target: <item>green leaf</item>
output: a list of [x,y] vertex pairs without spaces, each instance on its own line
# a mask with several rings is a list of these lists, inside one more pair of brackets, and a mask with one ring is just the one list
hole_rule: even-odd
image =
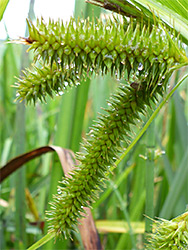
[[156,21],[156,18],[153,13],[160,18],[164,22],[168,25],[175,28],[176,31],[181,34],[185,43],[188,44],[188,31],[187,33],[188,27],[188,5],[186,0],[174,0],[170,1],[162,0],[132,0],[131,2],[126,0],[123,1],[119,0],[109,0],[107,4],[105,0],[88,0],[88,2],[95,4],[110,10],[115,11],[125,16],[131,16],[138,19],[150,20],[152,23]]
[[9,1],[10,0],[0,0],[0,22],[2,20],[4,12],[5,12],[7,5]]

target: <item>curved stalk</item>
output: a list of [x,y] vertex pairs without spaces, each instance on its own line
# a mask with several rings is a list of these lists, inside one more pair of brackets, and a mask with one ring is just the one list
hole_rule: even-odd
[[26,250],[33,250],[37,249],[45,244],[55,237],[55,233],[51,233],[53,232],[46,234],[46,235],[35,243],[30,247]]

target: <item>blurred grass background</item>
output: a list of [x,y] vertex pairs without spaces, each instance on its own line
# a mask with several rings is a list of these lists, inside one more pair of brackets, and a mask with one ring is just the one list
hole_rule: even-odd
[[[137,249],[143,249],[143,233],[138,233],[131,237],[130,233],[124,233],[124,227],[119,221],[137,222],[133,230],[143,228],[144,217],[146,200],[146,186],[145,188],[147,162],[146,157],[151,138],[153,143],[155,156],[151,159],[154,166],[154,216],[170,219],[184,212],[188,203],[188,163],[188,80],[183,84],[161,111],[156,119],[154,128],[144,135],[119,166],[115,169],[98,200],[94,205],[93,213],[95,220],[106,220],[101,224],[106,226],[107,231],[112,228],[111,232],[100,233],[100,238],[105,249],[132,249],[133,241],[135,242]],[[0,149],[0,161],[1,167],[10,159],[18,155],[44,145],[52,144],[71,149],[75,152],[79,150],[81,137],[85,137],[93,120],[96,120],[97,112],[102,112],[101,107],[107,107],[106,101],[120,83],[109,76],[89,79],[78,87],[70,90],[61,96],[57,96],[54,100],[48,99],[46,104],[37,103],[35,107],[31,104],[25,107],[24,103],[15,103],[16,89],[11,86],[16,81],[15,76],[19,76],[21,69],[31,64],[32,60],[32,54],[26,54],[26,46],[5,43],[5,41],[0,41]],[[0,214],[1,218],[0,239],[0,249],[25,249],[43,236],[46,231],[46,223],[43,231],[35,221],[44,221],[45,211],[48,207],[48,203],[52,198],[52,194],[56,193],[58,183],[63,173],[57,157],[52,154],[48,154],[30,162],[4,181],[1,186]],[[79,234],[73,234],[74,241],[66,240],[57,240],[55,244],[51,241],[41,249],[83,249]],[[75,16],[100,16],[103,10],[85,3],[84,0],[75,0]],[[184,68],[173,75],[169,83],[169,88],[173,87],[181,76],[185,74],[188,70]],[[29,195],[24,196],[26,187],[32,197],[31,204],[36,207],[35,213],[28,203]],[[100,223],[97,224],[100,232]]]

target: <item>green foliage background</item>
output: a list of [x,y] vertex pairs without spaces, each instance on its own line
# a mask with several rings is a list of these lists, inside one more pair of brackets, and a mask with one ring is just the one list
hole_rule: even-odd
[[[47,99],[47,104],[37,103],[36,107],[32,106],[26,106],[14,102],[16,94],[15,89],[11,87],[15,81],[14,76],[20,75],[20,70],[31,62],[32,56],[25,53],[26,48],[19,45],[6,44],[1,40],[0,53],[1,60],[0,69],[0,114],[1,118],[0,129],[1,146],[0,153],[1,165],[5,164],[8,160],[17,155],[46,144],[52,144],[72,149],[74,152],[79,151],[81,136],[85,137],[93,121],[97,116],[97,112],[103,112],[99,107],[107,107],[106,101],[115,90],[118,84],[117,80],[113,80],[110,76],[92,78],[64,95],[53,100]],[[188,112],[187,79],[163,109],[155,120],[155,129],[154,133],[155,149],[159,156],[152,160],[155,167],[154,215],[169,219],[184,212],[188,201],[188,186],[187,182],[188,170],[185,163],[188,153]],[[31,162],[11,176],[2,184],[1,197],[9,206],[1,205],[1,229],[0,233],[1,243],[1,249],[24,249],[40,238],[43,234],[39,227],[31,225],[35,220],[30,208],[26,204],[24,188],[28,187],[35,202],[41,221],[44,220],[44,212],[48,205],[48,201],[52,199],[52,194],[56,193],[57,186],[62,174],[62,170],[56,157],[49,154]],[[94,206],[93,213],[95,219],[112,220],[127,220],[127,215],[131,222],[143,222],[145,210],[145,174],[146,162],[143,156],[146,156],[146,150],[148,143],[148,137],[146,133],[114,172],[107,184],[106,188]],[[132,244],[130,234],[118,233],[100,234],[105,249],[131,249]],[[52,240],[44,249],[81,249],[81,240],[79,234],[74,234],[74,243],[68,240],[58,241],[54,244]],[[84,8],[84,16],[92,15],[92,5],[85,4],[84,1],[78,0],[75,7],[77,17]],[[187,68],[183,68],[172,76],[169,83],[171,89],[177,82],[179,78],[187,72]],[[137,234],[136,239],[138,249],[143,249],[143,234]],[[97,7],[93,10],[96,17],[100,15],[101,9]]]

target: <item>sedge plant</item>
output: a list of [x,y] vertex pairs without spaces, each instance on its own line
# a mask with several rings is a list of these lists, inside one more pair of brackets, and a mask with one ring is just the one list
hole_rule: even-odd
[[125,149],[130,147],[132,135],[131,127],[142,121],[142,115],[147,115],[148,107],[158,104],[161,97],[163,98],[168,88],[168,81],[174,70],[188,64],[188,59],[180,39],[173,30],[167,29],[157,18],[153,24],[144,20],[140,21],[134,19],[120,18],[115,16],[110,19],[103,20],[77,19],[71,18],[69,22],[65,24],[61,21],[49,20],[48,25],[42,18],[34,24],[28,19],[29,36],[20,41],[29,45],[29,51],[33,50],[35,55],[33,67],[24,71],[24,76],[19,78],[16,83],[17,93],[17,100],[36,103],[37,100],[46,101],[47,94],[52,97],[78,85],[83,80],[94,75],[104,75],[110,72],[111,76],[123,81],[119,86],[115,94],[111,95],[105,113],[100,115],[91,128],[87,139],[83,141],[81,151],[75,155],[80,164],[71,173],[71,178],[63,178],[54,199],[51,203],[51,209],[46,213],[49,224],[49,232],[54,236],[63,235],[68,238],[72,230],[76,230],[77,220],[83,216],[85,207],[90,207],[97,198],[100,191],[111,170],[111,166],[115,167],[120,155]]

